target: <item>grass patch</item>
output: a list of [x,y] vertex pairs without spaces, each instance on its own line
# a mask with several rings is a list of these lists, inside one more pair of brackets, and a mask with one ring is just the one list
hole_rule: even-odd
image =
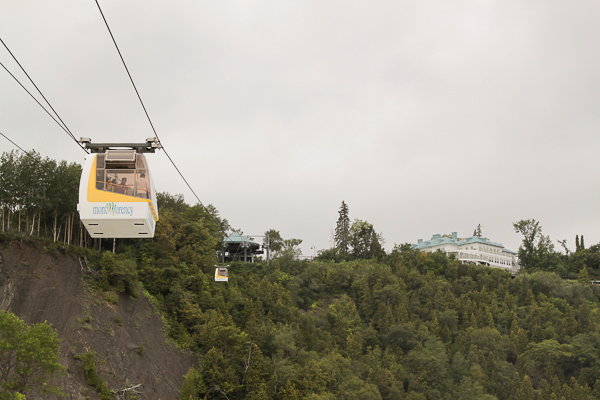
[[118,304],[118,294],[113,291],[110,291],[106,292],[101,292],[101,297],[106,301],[112,304]]
[[98,375],[97,367],[96,365],[98,361],[97,353],[94,351],[89,351],[75,356],[75,359],[82,361],[82,366],[81,368],[87,381],[88,385],[95,387],[99,397],[102,400],[110,400],[114,399],[115,394],[108,386],[102,375]]

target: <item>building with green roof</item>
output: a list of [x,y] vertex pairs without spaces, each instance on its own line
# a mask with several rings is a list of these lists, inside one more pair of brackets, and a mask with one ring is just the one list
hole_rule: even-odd
[[264,253],[260,244],[246,237],[236,233],[233,233],[224,239],[223,244],[223,249],[222,262],[226,263],[235,261],[250,262],[255,262],[255,256]]
[[520,266],[518,262],[517,253],[506,248],[500,243],[493,242],[486,238],[475,236],[464,238],[458,238],[456,232],[453,232],[450,237],[435,234],[430,240],[425,240],[419,239],[417,243],[411,245],[415,249],[427,252],[442,251],[448,255],[453,254],[459,260],[465,264],[475,264],[504,269],[514,274],[518,273]]

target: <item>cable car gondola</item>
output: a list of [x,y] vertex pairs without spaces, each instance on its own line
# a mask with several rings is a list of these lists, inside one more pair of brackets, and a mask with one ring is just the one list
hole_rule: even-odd
[[156,195],[152,177],[143,153],[153,153],[159,146],[155,138],[147,139],[146,143],[136,144],[92,144],[90,139],[82,138],[80,140],[91,153],[86,158],[80,182],[78,211],[82,222],[91,236],[95,238],[153,238],[158,216]]
[[228,265],[224,267],[220,267],[215,265],[215,281],[220,282],[228,282],[228,271],[227,267],[229,267],[229,265]]

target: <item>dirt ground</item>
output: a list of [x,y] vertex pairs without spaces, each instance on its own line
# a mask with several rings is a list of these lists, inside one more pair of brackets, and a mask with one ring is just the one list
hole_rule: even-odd
[[[59,356],[60,363],[66,367],[66,373],[54,380],[53,384],[62,388],[67,397],[32,395],[27,398],[62,399],[98,399],[95,388],[88,385],[81,369],[82,362],[75,359],[76,355],[89,351],[96,351],[99,360],[97,367],[111,389],[117,393],[114,399],[177,399],[183,380],[183,376],[196,362],[193,356],[181,352],[170,343],[164,331],[165,327],[156,308],[142,293],[136,301],[124,294],[109,293],[103,295],[90,290],[83,278],[86,268],[85,261],[66,255],[53,255],[31,245],[15,241],[11,244],[0,243],[0,307],[15,314],[29,323],[49,322],[62,340]],[[122,392],[137,385],[135,389]]]

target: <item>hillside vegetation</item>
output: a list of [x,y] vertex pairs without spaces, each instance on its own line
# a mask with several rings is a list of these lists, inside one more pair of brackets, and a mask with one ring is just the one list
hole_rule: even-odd
[[[599,245],[586,248],[581,238],[574,252],[558,253],[536,220],[519,221],[514,228],[525,236],[518,256],[525,262],[523,273],[516,277],[497,269],[465,265],[443,253],[419,253],[409,245],[397,246],[387,255],[381,248],[382,239],[369,222],[357,220],[350,225],[346,207],[341,225],[350,236],[336,237],[336,248],[325,251],[313,262],[295,260],[295,253],[283,251],[269,264],[231,263],[229,283],[214,282],[213,277],[221,233],[217,223],[228,225],[213,207],[189,206],[180,197],[162,193],[159,197],[160,220],[153,240],[118,240],[116,253],[72,247],[68,252],[84,252],[96,274],[91,274],[89,284],[103,292],[117,291],[135,297],[144,289],[163,313],[168,326],[168,334],[181,349],[192,351],[198,360],[197,368],[190,368],[178,395],[180,399],[509,399],[600,399],[600,287],[590,285],[589,275],[598,274]],[[77,217],[46,210],[40,213],[42,224],[76,224],[69,231],[77,233]],[[26,209],[13,206],[8,216],[14,231],[17,214],[28,215]],[[21,235],[35,233],[30,224],[25,231],[19,223]],[[83,232],[75,243],[88,244]],[[565,273],[578,277],[571,281],[560,277]],[[61,244],[47,245],[50,250]]]
[[[195,363],[194,357],[177,349],[166,335],[159,311],[137,287],[137,294],[121,292],[119,286],[104,291],[100,288],[105,281],[97,269],[106,268],[106,260],[98,252],[18,235],[0,234],[0,308],[6,312],[0,325],[0,399],[19,399],[17,392],[24,394],[30,399],[71,399],[75,400],[96,399],[176,399],[186,371]],[[15,315],[23,319],[20,330],[24,332],[16,337],[23,345],[14,342],[12,326],[4,323],[10,315],[15,320]],[[47,329],[54,332],[54,336],[46,334]],[[56,358],[63,367],[57,369]],[[22,327],[24,323],[31,324],[31,328]]]

